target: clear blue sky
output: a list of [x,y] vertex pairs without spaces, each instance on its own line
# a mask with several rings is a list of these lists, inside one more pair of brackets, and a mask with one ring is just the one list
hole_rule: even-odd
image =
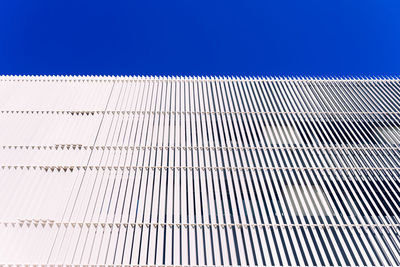
[[373,75],[400,75],[400,0],[375,0],[296,1],[280,0],[208,0],[194,1],[186,0],[94,1],[76,0],[26,1],[12,0],[0,2],[0,74],[61,74],[158,75]]

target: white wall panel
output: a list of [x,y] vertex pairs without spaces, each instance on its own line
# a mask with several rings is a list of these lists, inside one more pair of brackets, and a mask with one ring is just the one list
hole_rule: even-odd
[[0,76],[0,243],[0,264],[75,265],[214,266],[400,266],[400,132],[399,79],[344,79],[238,78],[94,77]]

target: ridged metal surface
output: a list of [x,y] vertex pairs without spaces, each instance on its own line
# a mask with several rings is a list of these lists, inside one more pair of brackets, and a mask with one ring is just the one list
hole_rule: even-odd
[[400,104],[400,81],[396,78],[363,79],[240,78],[160,77],[96,77],[0,76],[0,264],[77,265],[198,266],[387,266],[400,265]]

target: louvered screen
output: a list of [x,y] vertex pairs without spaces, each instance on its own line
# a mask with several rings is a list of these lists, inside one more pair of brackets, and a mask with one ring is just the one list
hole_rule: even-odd
[[398,79],[288,79],[108,77],[31,77],[1,76],[0,84],[0,264],[70,265],[203,266],[377,266],[400,265],[400,182],[400,104],[400,83]]

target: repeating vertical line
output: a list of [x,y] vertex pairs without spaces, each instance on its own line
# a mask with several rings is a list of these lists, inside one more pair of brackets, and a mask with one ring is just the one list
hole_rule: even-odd
[[0,264],[180,266],[367,266],[396,266],[400,264],[400,183],[399,179],[400,157],[399,80],[395,78],[191,77],[164,77],[142,76],[127,77],[67,76],[46,76],[36,77],[0,76],[0,123],[3,127],[0,139]]

